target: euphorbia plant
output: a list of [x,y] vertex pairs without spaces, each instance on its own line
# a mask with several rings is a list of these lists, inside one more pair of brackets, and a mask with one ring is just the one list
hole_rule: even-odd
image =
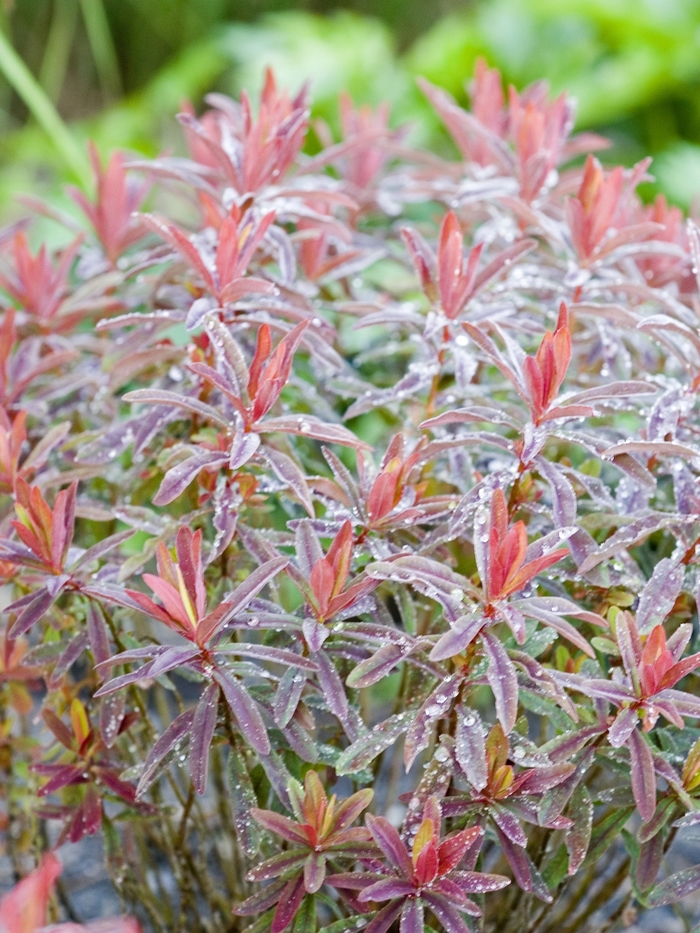
[[[267,75],[259,108],[214,94],[204,115],[181,114],[190,156],[135,161],[115,153],[104,168],[93,150],[96,198],[73,191],[87,223],[58,254],[30,246],[25,221],[0,233],[0,651],[0,828],[21,885],[0,904],[0,926],[16,933],[17,906],[36,886],[36,914],[19,929],[35,933],[58,869],[52,849],[102,833],[107,871],[122,902],[153,933],[349,933],[575,933],[595,924],[610,932],[634,911],[668,905],[700,889],[700,866],[679,861],[673,839],[700,820],[700,738],[696,640],[700,503],[698,274],[700,231],[663,202],[645,207],[635,192],[650,164],[626,169],[570,160],[603,143],[595,136],[572,137],[573,103],[537,84],[516,92],[482,62],[477,67],[470,112],[424,81],[421,86],[456,142],[455,161],[415,151],[387,114],[342,102],[341,140],[319,123],[312,156],[304,151],[309,116],[306,90],[290,97]],[[64,890],[54,912],[75,910]]]

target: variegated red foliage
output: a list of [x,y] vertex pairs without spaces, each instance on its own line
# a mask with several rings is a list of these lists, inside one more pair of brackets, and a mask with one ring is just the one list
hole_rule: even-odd
[[[340,139],[319,122],[309,156],[307,90],[289,94],[267,73],[258,107],[214,93],[201,117],[189,106],[181,116],[190,156],[139,160],[91,153],[95,197],[73,191],[86,229],[71,228],[65,249],[33,248],[27,220],[0,231],[0,770],[0,825],[13,868],[30,874],[0,903],[2,933],[36,933],[43,926],[59,866],[47,849],[102,833],[109,876],[144,928],[162,931],[436,933],[580,931],[590,922],[612,929],[632,899],[638,908],[668,904],[700,889],[698,866],[673,871],[675,829],[698,824],[700,805],[699,653],[695,649],[700,531],[700,328],[700,231],[662,199],[645,206],[636,193],[649,161],[627,168],[573,158],[603,145],[596,136],[571,136],[575,106],[542,84],[504,89],[499,73],[478,61],[467,111],[438,87],[420,85],[457,146],[455,160],[413,150],[385,105],[375,109],[340,99]],[[168,184],[162,216],[138,212],[150,189]],[[58,921],[73,896],[66,888],[50,907]],[[136,920],[86,929],[135,933]]]

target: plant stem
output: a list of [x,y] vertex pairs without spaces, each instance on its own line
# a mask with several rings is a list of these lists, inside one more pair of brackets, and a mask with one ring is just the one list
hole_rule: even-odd
[[46,94],[12,46],[4,32],[0,31],[0,69],[9,83],[21,98],[60,154],[67,166],[80,182],[84,184],[90,179],[87,161],[80,147],[69,129]]
[[118,60],[105,9],[102,0],[80,0],[82,14],[99,80],[102,90],[107,96],[114,97],[121,92],[121,79]]
[[77,0],[66,0],[54,4],[52,19],[50,28],[39,73],[39,83],[54,105],[59,99],[63,86],[74,39],[78,13]]

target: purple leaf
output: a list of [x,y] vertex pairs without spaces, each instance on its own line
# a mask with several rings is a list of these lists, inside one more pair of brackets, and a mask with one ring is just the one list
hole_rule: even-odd
[[590,697],[603,699],[620,706],[636,698],[634,692],[630,687],[601,679],[593,678],[584,678],[578,675],[557,671],[552,671],[553,676],[565,687],[581,692]]
[[308,520],[302,519],[297,524],[295,530],[295,545],[296,559],[303,576],[308,579],[316,563],[324,557],[320,542],[312,523]]
[[252,818],[265,829],[289,842],[308,847],[308,838],[302,826],[285,816],[269,810],[264,810],[254,807],[251,811]]
[[635,874],[637,883],[640,890],[644,891],[652,887],[658,875],[664,856],[664,837],[663,833],[658,833],[640,845]]
[[254,427],[256,431],[262,434],[269,433],[288,433],[311,438],[327,443],[334,443],[344,446],[348,446],[358,450],[371,450],[370,446],[355,436],[350,430],[340,425],[324,423],[317,418],[309,415],[302,416],[286,416],[266,419],[258,423]]
[[527,838],[517,818],[503,806],[494,803],[489,809],[491,816],[504,835],[516,845],[523,847],[527,846]]
[[415,834],[422,820],[422,816],[428,800],[433,797],[444,801],[454,773],[454,764],[453,741],[448,735],[443,735],[431,759],[427,762],[417,786],[410,799],[402,830],[402,838],[406,841],[410,840]]
[[16,609],[22,609],[9,627],[6,635],[13,640],[22,636],[46,613],[56,598],[50,594],[46,588],[42,588],[37,591],[17,601],[6,608],[4,612],[10,612]]
[[317,654],[321,649],[323,644],[330,634],[330,632],[328,628],[313,618],[308,617],[303,620],[302,627],[303,634],[310,651]]
[[639,673],[638,669],[642,659],[642,647],[634,623],[630,621],[630,617],[623,612],[617,619],[616,635],[621,657],[626,673],[633,683],[638,679]]
[[663,622],[672,609],[682,589],[684,578],[684,567],[669,558],[664,558],[656,564],[651,577],[640,594],[639,604],[636,613],[636,622],[639,633],[643,635],[649,634],[655,625]]
[[512,661],[499,639],[487,630],[482,633],[482,642],[489,665],[487,672],[487,678],[494,695],[497,716],[507,736],[511,732],[517,719],[518,699],[518,688],[516,671]]
[[415,644],[404,646],[393,643],[382,646],[379,650],[356,666],[346,679],[346,684],[352,688],[364,688],[380,681],[386,676],[414,650]]
[[552,510],[556,527],[563,528],[573,525],[575,521],[577,512],[576,497],[572,486],[558,465],[550,462],[543,457],[537,457],[535,461],[536,467],[549,484],[552,495]]
[[216,636],[233,618],[244,610],[270,580],[274,578],[281,569],[287,566],[289,558],[281,556],[267,561],[258,567],[231,593],[226,595],[221,604],[199,623],[197,634],[198,642],[204,644]]
[[[659,833],[673,816],[676,804],[673,797],[663,797],[657,807],[654,815],[650,821],[641,825],[637,833],[637,840],[642,843],[647,841]],[[682,821],[677,821],[672,825],[676,826],[681,825]]]
[[216,654],[231,654],[251,657],[288,667],[290,665],[308,672],[314,672],[318,670],[317,663],[291,650],[259,644],[234,643],[216,649]]
[[304,867],[304,884],[307,892],[311,894],[316,893],[322,886],[324,882],[326,873],[326,860],[323,853],[313,853],[307,857]]
[[538,898],[546,903],[551,903],[553,899],[549,893],[541,877],[530,860],[524,848],[513,844],[507,836],[497,827],[496,831],[503,852],[513,872],[517,884],[525,891],[534,893]]
[[98,665],[110,658],[111,650],[108,632],[103,610],[99,604],[91,600],[88,605],[87,612],[87,633],[95,664]]
[[235,471],[239,469],[248,462],[258,449],[261,443],[261,439],[259,435],[253,432],[236,432],[232,438],[229,453],[229,461],[228,466],[231,471]]
[[296,667],[290,667],[281,678],[274,700],[273,709],[273,716],[276,724],[282,729],[289,723],[296,710],[306,683],[306,676],[300,673]]
[[650,383],[637,380],[629,380],[610,383],[582,391],[559,400],[564,407],[572,405],[586,404],[593,401],[602,400],[618,397],[635,397],[641,395],[654,394],[658,391],[658,387]]
[[276,904],[281,893],[288,883],[284,880],[276,880],[271,884],[233,907],[233,914],[240,916],[250,916],[265,911]]
[[196,708],[192,725],[189,754],[190,772],[195,791],[201,795],[205,793],[207,782],[209,751],[216,726],[219,695],[219,686],[211,683],[205,690]]
[[99,541],[83,552],[83,553],[70,568],[72,574],[81,568],[101,558],[117,547],[123,542],[133,536],[133,529],[129,529],[115,533]]
[[376,817],[368,814],[366,818],[367,826],[375,842],[379,847],[392,867],[406,879],[411,879],[413,875],[413,866],[409,854],[396,829],[383,817]]
[[344,418],[348,420],[359,416],[375,408],[383,406],[404,398],[413,397],[427,387],[437,373],[437,369],[426,365],[423,369],[410,371],[400,379],[389,389],[380,389],[368,390],[356,401],[352,403],[345,413]]
[[88,642],[88,637],[86,632],[80,632],[73,637],[60,656],[56,663],[50,677],[47,682],[47,686],[50,690],[54,690],[58,688],[64,676],[79,657],[87,646]]
[[619,713],[610,727],[608,733],[608,739],[612,747],[617,748],[626,744],[631,734],[636,728],[639,721],[639,717],[636,709],[627,707]]
[[161,737],[156,741],[147,758],[138,784],[136,793],[137,797],[141,796],[153,781],[168,756],[180,749],[185,738],[191,731],[196,710],[190,709],[179,715],[168,727]]
[[386,933],[390,928],[399,915],[402,909],[403,904],[402,900],[388,904],[376,914],[365,929],[365,933]]
[[291,879],[281,893],[271,928],[271,933],[282,933],[293,919],[305,895],[305,891],[303,875],[301,874]]
[[586,557],[579,567],[579,573],[584,574],[595,567],[603,561],[618,554],[645,539],[651,534],[663,528],[672,523],[671,517],[655,513],[633,521],[616,532],[595,552]]
[[457,619],[452,628],[440,637],[430,654],[430,659],[434,661],[446,660],[463,652],[479,634],[485,626],[487,621],[479,611]]
[[648,744],[643,737],[639,729],[635,729],[629,737],[626,744],[630,753],[632,790],[637,807],[644,822],[648,822],[654,814],[656,806],[656,784],[652,754]]
[[340,775],[350,774],[362,770],[387,748],[393,744],[409,728],[412,716],[408,713],[397,713],[380,722],[371,732],[358,738],[339,755],[335,770]]
[[426,892],[422,895],[422,899],[443,926],[446,933],[470,933],[469,929],[453,904],[447,899],[440,895]]
[[484,406],[471,406],[445,412],[438,416],[428,419],[420,424],[421,430],[428,430],[438,426],[455,423],[482,423],[503,424],[514,428],[518,425],[501,410]]
[[244,737],[261,756],[269,755],[271,748],[270,743],[265,726],[258,708],[244,687],[234,677],[230,677],[219,668],[214,674],[214,678],[219,685]]
[[424,914],[423,905],[420,900],[413,899],[408,901],[404,904],[401,915],[400,928],[400,933],[424,933]]
[[537,794],[543,793],[564,782],[575,770],[575,765],[569,762],[560,762],[560,763],[534,768],[521,785],[528,793]]
[[149,677],[154,678],[175,669],[180,666],[184,665],[195,657],[199,655],[199,651],[197,647],[193,645],[181,646],[180,644],[166,648],[156,656],[149,666]]
[[583,778],[594,759],[595,751],[594,747],[589,747],[584,753],[581,759],[577,764],[576,771],[561,783],[544,795],[540,803],[538,813],[539,823],[544,826],[549,825],[560,816],[569,802],[576,788]]
[[348,715],[348,699],[338,672],[325,651],[321,650],[313,655],[317,666],[317,679],[330,710],[346,728],[349,724]]
[[261,757],[260,762],[273,790],[284,807],[291,810],[292,809],[290,797],[287,789],[292,781],[292,777],[285,765],[280,755],[272,748],[269,755]]
[[205,467],[214,468],[220,468],[226,465],[228,459],[227,455],[217,451],[201,450],[194,454],[170,469],[165,475],[158,491],[153,499],[154,505],[162,506],[170,503],[180,496],[194,479]]
[[673,689],[664,689],[657,695],[657,699],[668,700],[673,704],[680,715],[700,718],[700,698],[697,698],[688,693]]
[[438,601],[444,607],[446,619],[450,622],[456,622],[463,614],[463,601],[466,594],[479,595],[469,580],[438,561],[420,556],[404,556],[391,561],[378,561],[367,566],[365,573],[373,579],[390,580],[399,583],[409,583],[430,598]]
[[457,710],[457,722],[455,738],[455,756],[470,783],[477,791],[483,790],[488,782],[485,739],[486,731],[476,710],[460,705]]
[[415,893],[415,888],[413,884],[403,879],[394,877],[388,877],[375,882],[363,890],[357,899],[362,903],[370,901],[380,901],[398,898],[405,898]]
[[640,453],[647,457],[660,457],[664,456],[675,457],[681,457],[692,461],[700,456],[700,448],[696,448],[670,441],[627,441],[608,448],[604,452],[604,456],[610,458],[624,454]]
[[297,496],[309,515],[315,518],[315,512],[309,488],[303,471],[291,457],[269,446],[265,450],[265,456],[277,477],[281,482],[286,483]]
[[649,907],[659,907],[677,903],[678,901],[700,889],[700,865],[696,865],[690,868],[674,873],[656,886],[645,899]]
[[452,876],[464,892],[471,893],[485,893],[500,890],[507,886],[511,883],[509,878],[499,874],[467,871],[458,870]]
[[103,742],[107,748],[112,748],[119,734],[124,717],[126,705],[126,698],[124,693],[115,693],[108,696],[103,697],[100,704],[99,717],[99,727]]
[[[72,784],[84,783],[83,768],[81,765],[56,765],[48,781],[40,787],[37,793],[40,797],[51,794],[62,788]],[[35,766],[34,770],[39,771]]]
[[418,754],[427,747],[434,733],[435,724],[441,719],[450,715],[453,701],[459,693],[463,680],[462,675],[454,674],[441,681],[424,702],[418,710],[406,736],[404,751],[404,759],[406,770],[410,769]]
[[195,398],[183,395],[176,392],[147,388],[149,389],[139,389],[126,393],[123,397],[123,401],[132,403],[153,404],[178,408],[200,416],[227,431],[229,427],[228,420],[213,407]]

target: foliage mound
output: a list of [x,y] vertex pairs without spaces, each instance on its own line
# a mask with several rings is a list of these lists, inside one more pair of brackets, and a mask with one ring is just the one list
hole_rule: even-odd
[[[504,94],[499,74],[478,63],[468,112],[427,81],[421,86],[460,150],[455,162],[412,149],[387,114],[341,101],[342,139],[309,122],[305,90],[291,98],[268,76],[259,107],[212,94],[206,114],[181,113],[190,158],[94,161],[95,194],[72,192],[85,224],[33,205],[67,227],[74,240],[56,255],[30,247],[24,222],[2,233],[0,355],[0,570],[3,582],[0,685],[5,848],[20,876],[42,853],[102,832],[107,869],[126,909],[153,931],[295,931],[570,933],[594,918],[605,931],[629,920],[633,909],[667,905],[700,888],[700,866],[669,874],[666,856],[678,828],[700,822],[700,699],[695,695],[700,514],[698,230],[661,199],[647,207],[634,194],[649,165],[607,170],[588,151],[606,145],[598,136],[572,136],[573,105],[541,84]],[[0,907],[0,926],[11,933],[36,929],[60,867],[52,854]],[[36,916],[19,922],[16,904],[30,902]]]

